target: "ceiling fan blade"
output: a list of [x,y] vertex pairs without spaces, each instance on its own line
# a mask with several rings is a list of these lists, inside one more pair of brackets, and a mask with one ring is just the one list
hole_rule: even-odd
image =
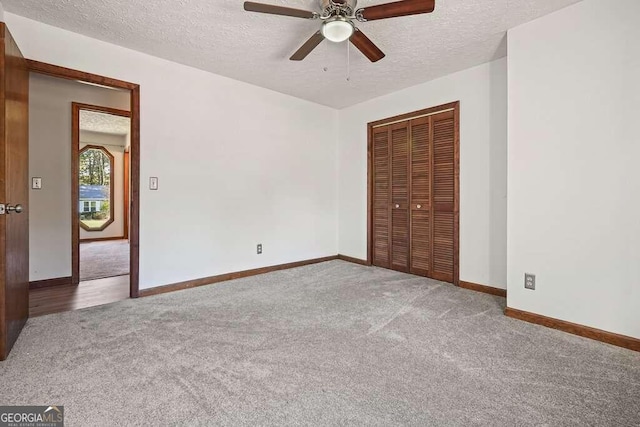
[[324,37],[320,31],[318,31],[297,50],[290,58],[290,60],[295,61],[300,61],[306,58],[324,39]]
[[318,14],[314,12],[286,7],[246,1],[244,4],[244,10],[247,11],[286,16],[310,19],[314,19],[318,17]]
[[383,4],[360,9],[357,13],[359,20],[364,21],[369,21],[417,14],[430,13],[434,11],[435,7],[435,0],[404,0],[395,2]]
[[350,38],[351,43],[358,49],[372,62],[376,62],[380,60],[386,56],[366,35],[357,29]]

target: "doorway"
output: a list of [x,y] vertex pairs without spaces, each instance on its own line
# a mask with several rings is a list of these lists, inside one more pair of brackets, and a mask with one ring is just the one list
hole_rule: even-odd
[[[129,163],[128,176],[130,190],[127,195],[126,206],[129,215],[125,215],[127,223],[125,229],[127,233],[130,251],[129,262],[129,298],[135,298],[139,297],[139,232],[140,200],[140,86],[137,84],[94,74],[27,59],[28,72],[62,79],[81,82],[102,87],[128,91],[130,95],[130,107],[129,111],[130,127],[130,142],[126,157]],[[79,205],[72,203],[72,211],[79,211]],[[78,241],[80,240],[78,227],[72,227],[72,232],[78,232]],[[79,268],[76,282],[72,276],[71,281],[79,283]],[[72,125],[72,132],[77,127]],[[73,222],[77,215],[72,215]],[[72,275],[76,269],[72,267]]]
[[[60,246],[59,251],[43,251],[35,236],[42,235],[32,230],[32,251],[42,253],[40,258],[61,258],[67,274],[47,274],[34,268],[30,269],[45,279],[32,277],[30,283],[30,316],[36,316],[100,305],[138,296],[139,184],[139,85],[34,61],[27,60],[31,82],[48,79],[61,87],[44,101],[62,105],[65,115],[56,118],[67,130],[65,153],[57,153],[56,158],[63,156],[64,163],[49,158],[47,164],[67,165],[67,178],[58,181],[42,177],[37,191],[32,187],[31,194],[44,195],[54,185],[63,186],[65,202],[60,209],[52,209],[62,212],[63,220],[47,228],[63,234],[68,243]],[[50,104],[42,105],[42,99],[35,98],[32,110],[52,108]],[[34,169],[30,177],[38,175]],[[56,94],[64,99],[55,99]]]
[[459,285],[459,101],[439,106],[368,123],[368,264],[423,276]]
[[[130,157],[131,129],[131,112],[102,106],[84,104],[73,102],[72,107],[72,237],[72,276],[74,284],[112,277],[128,276],[130,267],[129,230]],[[123,282],[115,281],[114,286]]]

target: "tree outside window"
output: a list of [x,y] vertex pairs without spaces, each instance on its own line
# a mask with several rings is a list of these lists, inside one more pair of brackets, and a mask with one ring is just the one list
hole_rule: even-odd
[[114,161],[113,155],[103,147],[99,146],[87,145],[80,150],[79,157],[79,198],[80,204],[79,208],[80,226],[87,231],[102,231],[114,221],[112,205],[113,191],[112,185]]

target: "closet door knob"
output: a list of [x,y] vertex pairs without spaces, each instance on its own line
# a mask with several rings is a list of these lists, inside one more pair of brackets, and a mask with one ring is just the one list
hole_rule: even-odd
[[417,209],[421,209],[422,206],[419,204],[415,207],[417,207]]
[[400,206],[401,205],[397,204],[395,206],[396,209],[400,208]]

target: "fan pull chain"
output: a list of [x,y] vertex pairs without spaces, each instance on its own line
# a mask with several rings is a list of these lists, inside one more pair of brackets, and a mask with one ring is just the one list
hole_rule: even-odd
[[346,81],[350,81],[350,55],[349,42],[347,39],[346,43],[347,49],[347,74]]

